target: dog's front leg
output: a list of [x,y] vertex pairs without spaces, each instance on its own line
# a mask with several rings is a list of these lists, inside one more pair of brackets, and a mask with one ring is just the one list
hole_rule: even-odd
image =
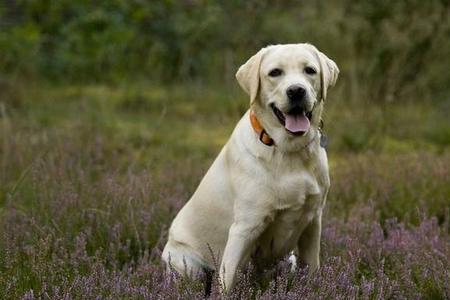
[[315,271],[320,267],[320,260],[319,256],[320,252],[321,226],[321,213],[319,213],[311,222],[305,229],[301,235],[298,241],[298,253],[299,259],[301,264],[306,264],[309,268],[309,274],[311,274]]
[[235,283],[235,277],[239,267],[246,264],[250,256],[250,251],[256,240],[264,230],[265,226],[263,221],[259,222],[238,221],[233,223],[231,227],[230,227],[228,239],[224,252],[220,269],[220,279],[224,292],[230,291],[233,287]]

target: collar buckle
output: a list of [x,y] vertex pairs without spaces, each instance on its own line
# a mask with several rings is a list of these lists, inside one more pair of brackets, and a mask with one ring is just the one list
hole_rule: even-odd
[[266,133],[265,129],[262,129],[262,130],[259,136],[259,140],[264,144],[268,146],[273,146],[274,144],[274,142],[272,138]]

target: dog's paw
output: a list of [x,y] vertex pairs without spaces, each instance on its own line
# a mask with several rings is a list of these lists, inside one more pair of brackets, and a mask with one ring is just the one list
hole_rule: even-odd
[[297,267],[297,258],[294,253],[294,251],[292,251],[291,250],[290,255],[288,259],[290,266],[290,270],[292,273],[296,271]]

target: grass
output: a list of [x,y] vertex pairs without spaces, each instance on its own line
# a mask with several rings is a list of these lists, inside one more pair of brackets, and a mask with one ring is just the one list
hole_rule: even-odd
[[[152,86],[142,81],[121,86],[56,86],[44,83],[10,87],[1,91],[0,98],[0,221],[3,230],[0,240],[0,298],[28,298],[202,298],[202,289],[198,283],[166,277],[159,258],[171,220],[191,194],[247,107],[247,98],[236,88],[228,89],[203,86],[199,84],[175,86]],[[310,279],[302,269],[293,276],[287,274],[285,262],[281,262],[267,282],[253,279],[251,272],[243,274],[240,285],[230,297],[293,298],[410,298],[449,299],[450,242],[448,225],[450,201],[450,127],[448,123],[448,103],[391,102],[387,103],[347,102],[338,88],[327,102],[324,128],[330,139],[329,151],[332,186],[327,205],[322,246],[322,269]],[[220,297],[216,285],[212,298]]]

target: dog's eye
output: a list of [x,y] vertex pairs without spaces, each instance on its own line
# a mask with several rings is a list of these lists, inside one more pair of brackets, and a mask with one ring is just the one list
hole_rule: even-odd
[[274,68],[276,69],[272,69],[269,73],[268,75],[272,77],[276,77],[282,75],[283,71],[280,69],[278,68]]
[[313,75],[317,73],[317,72],[314,68],[310,67],[306,67],[304,70],[305,73],[309,75]]

